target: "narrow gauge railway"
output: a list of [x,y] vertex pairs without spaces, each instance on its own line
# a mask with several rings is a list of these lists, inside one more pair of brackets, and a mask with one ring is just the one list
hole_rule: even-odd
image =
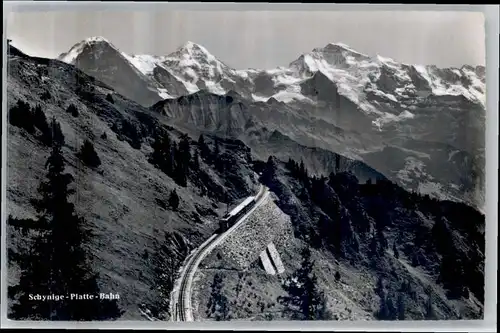
[[217,232],[221,233],[226,231],[232,226],[244,215],[254,207],[257,201],[257,197],[248,197],[230,212],[221,218],[219,222],[219,228]]

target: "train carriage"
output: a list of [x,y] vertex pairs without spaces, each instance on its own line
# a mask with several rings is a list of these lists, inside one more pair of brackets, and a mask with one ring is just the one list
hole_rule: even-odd
[[235,222],[245,214],[254,206],[256,201],[254,197],[249,197],[242,202],[229,213],[224,216],[219,222],[220,227],[219,230],[221,232],[228,230]]

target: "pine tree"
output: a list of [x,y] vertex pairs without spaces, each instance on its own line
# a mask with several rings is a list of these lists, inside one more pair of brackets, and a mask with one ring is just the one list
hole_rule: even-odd
[[426,313],[425,314],[425,319],[428,320],[436,320],[437,318],[433,305],[433,299],[431,290],[430,287],[427,291],[427,296],[428,296],[425,308]]
[[83,228],[84,219],[76,215],[73,204],[68,201],[68,196],[74,192],[68,188],[73,179],[71,175],[64,172],[64,161],[59,144],[53,144],[52,152],[46,164],[48,171],[46,178],[39,186],[40,199],[34,199],[33,203],[38,214],[37,220],[27,224],[16,224],[15,219],[11,219],[16,226],[31,234],[32,242],[25,253],[20,254],[16,259],[20,268],[20,276],[18,285],[9,288],[9,294],[14,303],[11,308],[10,317],[14,319],[55,320],[104,320],[115,319],[122,314],[117,305],[116,301],[102,300],[95,298],[91,300],[72,300],[67,298],[57,301],[48,301],[30,300],[29,295],[59,295],[84,294],[95,295],[99,293],[96,275],[92,273],[83,245],[89,238],[91,234]]
[[380,301],[380,307],[377,313],[376,314],[377,319],[382,320],[396,320],[398,314],[397,310],[395,306],[391,295],[385,295],[385,294],[381,296]]
[[52,143],[52,132],[47,121],[47,119],[40,105],[37,105],[33,110],[33,118],[34,126],[38,128],[41,132],[40,140],[45,144],[47,145],[51,145]]
[[173,156],[177,147],[171,145],[171,141],[170,137],[167,132],[163,133],[162,131],[157,131],[154,141],[152,145],[153,151],[150,158],[150,162],[171,177],[173,176],[174,156]]
[[114,104],[114,100],[112,95],[109,93],[106,95],[106,100],[111,103]]
[[169,203],[170,207],[174,210],[177,210],[180,203],[180,199],[175,189],[171,192],[169,199]]
[[302,180],[306,179],[308,177],[306,167],[305,169],[305,165],[303,161],[304,160],[301,160],[299,168],[300,178]]
[[77,108],[74,104],[70,104],[67,109],[66,112],[71,114],[74,117],[78,117],[79,113],[78,109]]
[[191,157],[189,138],[186,134],[182,134],[181,138],[179,143],[175,161],[176,163],[176,170],[175,172],[178,183],[182,186],[187,186],[187,179]]
[[150,161],[153,165],[157,166],[160,170],[164,171],[164,167],[165,161],[166,158],[164,148],[165,150],[163,138],[158,132],[155,136],[153,144],[151,146],[153,150],[153,151],[150,157]]
[[291,312],[292,319],[301,320],[327,320],[331,318],[331,314],[327,308],[325,295],[317,287],[317,277],[313,271],[314,263],[311,259],[311,250],[306,246],[301,252],[302,260],[302,266],[290,278],[286,280],[283,286],[288,295],[283,297],[279,297],[278,301],[282,303],[285,307],[287,312]]
[[211,152],[210,149],[206,143],[203,135],[200,135],[198,141],[198,145],[200,153],[200,157],[205,160],[207,160],[210,156]]
[[199,170],[200,166],[200,159],[198,150],[195,150],[193,157],[193,166],[195,170]]
[[393,246],[393,252],[396,259],[399,259],[399,252],[396,245],[396,241],[394,241]]
[[101,161],[97,153],[94,148],[93,144],[88,140],[86,139],[83,144],[79,153],[78,152],[78,157],[86,164],[91,167],[98,167],[101,163]]
[[340,157],[339,155],[335,155],[335,172],[337,175],[340,171]]
[[406,307],[404,294],[400,293],[398,294],[397,303],[397,319],[400,320],[405,320],[406,314],[405,315]]
[[14,126],[25,129],[28,133],[32,134],[35,133],[34,121],[33,116],[30,105],[22,100],[18,100],[16,104],[10,108],[9,113],[9,123]]
[[64,145],[65,141],[65,139],[60,125],[53,116],[50,126],[52,133],[52,140],[53,140],[52,144],[55,145],[60,146]]
[[216,136],[214,144],[214,150],[212,159],[213,161],[217,161],[219,156],[220,156],[220,143],[218,138]]
[[381,297],[383,297],[385,288],[384,287],[383,277],[379,276],[375,290],[376,294],[380,296]]
[[179,153],[178,152],[178,146],[176,142],[177,141],[172,140],[168,154],[168,165],[167,167],[169,168],[167,172],[175,181],[176,179],[177,162]]

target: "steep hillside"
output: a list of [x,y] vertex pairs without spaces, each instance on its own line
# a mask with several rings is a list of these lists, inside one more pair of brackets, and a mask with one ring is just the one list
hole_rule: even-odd
[[[427,319],[429,297],[431,297],[434,314],[440,319],[477,319],[483,317],[484,287],[484,255],[485,247],[484,228],[485,224],[484,215],[464,204],[438,200],[406,191],[387,180],[372,180],[362,183],[349,172],[332,173],[327,177],[309,177],[306,170],[293,161],[285,163],[270,157],[263,169],[262,180],[277,196],[276,204],[289,216],[296,237],[318,251],[320,256],[332,256],[338,261],[340,268],[348,271],[350,276],[356,272],[362,276],[369,276],[373,287],[378,282],[383,287],[371,288],[358,284],[354,278],[348,277],[341,279],[358,293],[353,301],[365,311],[380,319],[378,311],[399,299],[404,298],[405,319]],[[381,302],[372,302],[368,299],[379,299]],[[359,293],[365,293],[365,297],[360,298]],[[396,314],[400,310],[393,309]]]
[[[311,249],[312,267],[310,274],[316,281],[315,288],[325,295],[324,312],[313,319],[354,320],[450,320],[483,318],[485,229],[484,215],[464,204],[436,200],[429,197],[406,191],[390,181],[369,179],[361,182],[350,172],[331,173],[328,177],[310,176],[308,170],[292,159],[285,163],[271,156],[266,163],[257,163],[256,168],[262,175],[260,180],[274,192],[246,221],[244,225],[226,239],[202,262],[195,276],[193,303],[196,320],[287,320],[295,318],[304,311],[304,307],[292,307],[282,300],[295,294],[296,304],[302,304],[297,292],[300,287],[297,272],[304,268],[303,249]],[[285,268],[283,273],[270,274],[264,269],[260,254],[272,243],[275,247]],[[295,282],[297,287],[287,292],[287,284]]]
[[[85,227],[96,234],[86,248],[92,259],[92,265],[100,275],[99,283],[102,291],[120,294],[119,306],[126,311],[121,319],[141,319],[140,305],[144,304],[161,314],[168,309],[158,288],[165,284],[159,273],[174,276],[176,269],[190,250],[199,244],[216,229],[219,210],[225,209],[224,203],[232,203],[251,194],[258,188],[252,168],[250,150],[240,142],[205,137],[204,158],[199,157],[199,144],[175,129],[164,124],[163,118],[118,94],[110,88],[72,66],[56,60],[32,58],[18,52],[11,52],[8,61],[8,115],[7,157],[7,213],[18,219],[33,218],[37,215],[30,200],[38,197],[37,187],[46,174],[45,164],[50,152],[50,146],[44,141],[39,122],[33,120],[32,115],[37,105],[49,122],[53,117],[60,124],[65,140],[62,152],[65,160],[66,170],[76,179],[70,186],[77,191],[70,199],[75,205],[77,213],[86,219]],[[181,172],[167,174],[152,162],[154,140],[161,134],[168,134],[172,143],[171,151],[177,154],[187,142],[191,151],[191,159]],[[90,140],[101,162],[97,167],[89,167],[77,156],[85,140]],[[26,236],[13,227],[7,227],[9,250],[13,255],[22,250],[27,242]],[[15,263],[10,261],[9,280],[11,285],[15,284],[19,275]],[[161,258],[166,249],[173,260],[170,267],[164,267],[165,263]],[[178,199],[176,203],[172,198],[174,191]],[[184,175],[187,182],[181,182]]]

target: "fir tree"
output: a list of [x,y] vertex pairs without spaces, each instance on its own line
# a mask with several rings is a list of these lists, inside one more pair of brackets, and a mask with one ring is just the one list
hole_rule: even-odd
[[213,156],[212,160],[217,161],[217,160],[220,155],[220,143],[218,138],[216,136],[214,144],[214,149]]
[[168,201],[170,206],[173,210],[177,210],[180,203],[180,199],[175,189],[171,191],[171,193]]
[[28,295],[57,295],[86,294],[95,295],[99,293],[97,282],[97,276],[93,274],[83,247],[84,243],[88,240],[91,234],[83,228],[84,219],[76,215],[73,204],[68,201],[68,196],[75,191],[68,188],[73,180],[72,176],[64,172],[64,161],[59,144],[53,144],[52,152],[46,164],[48,171],[46,178],[39,186],[40,199],[32,200],[38,214],[37,220],[25,224],[16,223],[16,219],[11,218],[10,223],[30,234],[31,243],[26,252],[19,254],[16,260],[19,265],[20,273],[19,283],[15,286],[9,288],[9,297],[14,300],[9,317],[16,319],[47,320],[104,320],[115,319],[122,314],[117,305],[116,301],[102,300],[95,298],[91,300],[72,300],[67,298],[57,301],[47,301],[31,300]]
[[396,259],[399,259],[399,252],[396,245],[396,241],[394,241],[393,246],[393,252]]
[[210,156],[211,152],[210,149],[204,139],[204,135],[200,135],[198,141],[199,153],[200,151],[200,157],[205,160],[207,160]]
[[94,148],[93,144],[88,140],[85,140],[78,155],[79,158],[86,164],[91,167],[98,167],[101,163],[101,161],[97,153]]
[[398,315],[398,313],[393,301],[393,299],[391,295],[383,295],[380,299],[380,307],[377,313],[376,314],[377,319],[382,320],[396,320]]
[[384,285],[383,278],[380,276],[379,276],[375,290],[376,294],[383,298],[384,295]]
[[195,150],[193,157],[193,167],[195,170],[199,170],[200,166],[200,159],[198,150]]
[[170,143],[170,148],[168,151],[168,168],[167,174],[169,174],[173,179],[177,181],[175,173],[176,173],[177,167],[176,168],[178,157],[178,146],[176,141],[172,140],[171,145]]
[[109,93],[106,95],[106,100],[111,103],[114,104],[114,100],[112,95]]
[[66,112],[71,114],[74,117],[78,117],[79,113],[78,109],[77,108],[74,104],[70,104],[67,109]]
[[400,320],[405,320],[406,315],[405,313],[406,309],[405,298],[403,293],[399,293],[398,295],[397,302],[397,319]]
[[307,171],[305,167],[305,165],[303,161],[304,160],[301,160],[299,168],[300,178],[302,180],[306,178],[307,178]]
[[309,248],[305,247],[301,252],[302,258],[302,266],[292,276],[286,280],[283,286],[288,295],[277,299],[285,306],[285,311],[291,313],[292,319],[299,320],[326,320],[331,319],[331,314],[328,310],[324,293],[317,288],[317,277],[313,271],[314,263],[311,259],[311,253]]
[[57,146],[61,146],[65,144],[65,140],[60,124],[56,121],[55,117],[53,117],[50,125],[52,133],[52,140],[53,140],[52,144]]
[[436,314],[434,309],[433,302],[432,292],[430,288],[427,291],[427,296],[428,296],[425,307],[425,311],[426,311],[425,315],[425,319],[428,320],[436,320],[437,318]]
[[154,141],[151,146],[153,150],[153,151],[150,157],[150,162],[161,170],[165,172],[165,161],[166,157],[165,154],[164,139],[161,134],[157,133],[155,136]]
[[157,131],[154,141],[152,145],[153,151],[150,158],[150,162],[161,170],[166,174],[172,177],[173,173],[173,167],[174,163],[173,152],[176,148],[171,146],[171,141],[170,137],[167,132],[163,133],[162,131]]
[[38,128],[40,130],[41,134],[40,139],[44,144],[48,145],[48,146],[52,144],[52,132],[47,121],[47,119],[40,105],[38,105],[34,108],[33,113],[33,118],[34,126]]
[[25,129],[28,133],[32,134],[35,133],[34,121],[33,116],[30,105],[22,100],[18,100],[16,104],[10,108],[9,113],[9,123],[14,126]]
[[175,158],[176,166],[175,173],[178,184],[182,186],[187,186],[187,179],[191,157],[189,138],[185,133],[181,137],[176,154],[176,160]]

